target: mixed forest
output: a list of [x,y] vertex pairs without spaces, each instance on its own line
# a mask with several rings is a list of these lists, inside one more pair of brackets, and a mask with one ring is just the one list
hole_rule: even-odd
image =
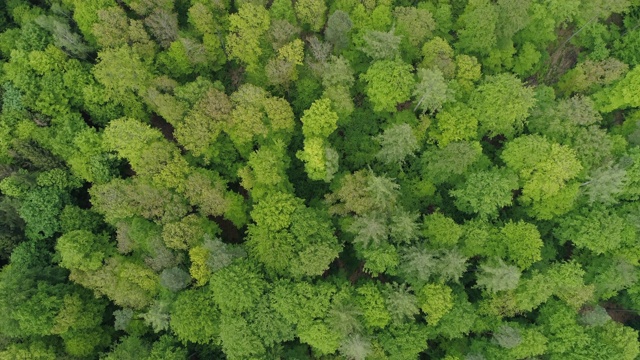
[[640,0],[6,0],[0,2],[0,360],[197,360],[201,359],[490,360],[634,360],[640,355]]

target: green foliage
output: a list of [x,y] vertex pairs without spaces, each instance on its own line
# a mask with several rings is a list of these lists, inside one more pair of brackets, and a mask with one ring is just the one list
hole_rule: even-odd
[[237,0],[75,0],[41,1],[10,0],[0,3],[0,286],[0,359],[395,359],[636,359],[640,350],[633,312],[640,306],[638,225],[640,221],[640,139],[637,1],[521,0]]
[[317,1],[309,0],[300,0],[295,3],[295,12],[298,19],[302,24],[308,26],[311,31],[318,32],[323,28],[326,21],[326,5],[324,0]]
[[610,112],[614,110],[637,106],[637,101],[633,94],[637,92],[639,69],[636,67],[627,73],[625,77],[613,86],[602,90],[595,94],[594,95],[594,99],[600,111],[605,112]]
[[261,39],[265,34],[269,27],[270,21],[268,12],[261,6],[255,5],[251,3],[247,3],[242,5],[237,13],[229,16],[230,31],[226,39],[227,46],[230,59],[237,59],[248,67],[248,71],[256,71],[262,54],[261,43]]
[[496,29],[498,25],[499,15],[498,8],[491,2],[487,0],[470,0],[466,6],[463,12],[457,20],[458,33],[460,38],[457,44],[461,51],[484,55],[488,55],[497,44]]
[[151,77],[150,71],[137,54],[129,47],[124,46],[119,48],[106,50],[98,54],[100,61],[94,68],[93,72],[98,82],[104,85],[108,94],[114,97],[122,103],[128,100],[127,97],[131,92],[138,93],[146,89]]
[[324,32],[326,40],[334,45],[334,50],[338,51],[348,46],[349,44],[349,31],[353,28],[353,23],[347,13],[341,10],[337,10],[330,15],[327,21],[326,27]]
[[492,137],[500,134],[510,139],[513,138],[522,131],[526,119],[535,102],[533,89],[524,87],[520,80],[513,75],[505,74],[501,74],[489,77],[473,92],[469,101],[470,104],[478,121],[480,134]]
[[357,300],[361,309],[365,327],[370,329],[379,328],[384,328],[390,321],[391,316],[385,305],[384,299],[379,287],[371,283],[367,283],[355,289],[358,296]]
[[453,219],[449,218],[438,212],[425,216],[422,235],[429,240],[430,245],[436,248],[448,248],[456,245],[462,234],[462,229]]
[[207,291],[199,290],[185,290],[179,294],[172,306],[170,325],[173,333],[183,342],[187,341],[202,344],[217,342],[219,331],[219,320],[220,314],[213,300],[212,294]]
[[440,284],[427,284],[418,292],[418,302],[419,300],[421,310],[426,314],[426,318],[429,325],[433,326],[437,325],[444,315],[450,311],[453,307],[453,303],[452,290],[448,286]]
[[423,68],[435,70],[439,70],[447,78],[453,77],[455,71],[456,65],[453,59],[454,55],[454,51],[446,40],[440,37],[435,37],[423,45],[422,50],[423,62],[419,65]]
[[580,93],[590,93],[604,86],[610,85],[623,76],[629,69],[628,63],[624,63],[614,58],[610,58],[600,61],[587,60],[579,64],[574,68],[567,72],[560,80],[557,85],[559,90],[568,95],[575,92]]
[[438,251],[429,250],[425,248],[409,247],[402,254],[402,261],[399,267],[399,271],[406,280],[406,281],[414,286],[420,286],[428,283],[430,279],[439,279],[442,281],[452,281],[457,282],[467,268],[466,262],[467,258],[462,255],[456,248],[446,250]]
[[608,209],[600,207],[587,211],[570,215],[561,220],[560,225],[554,234],[563,242],[570,241],[577,247],[585,248],[597,254],[601,254],[613,251],[626,244],[630,244],[636,236],[636,229],[623,217]]
[[[256,223],[249,226],[248,234],[249,238],[248,245],[250,253],[263,263],[268,270],[297,277],[308,275],[321,275],[327,268],[329,263],[336,257],[340,247],[326,218],[320,213],[303,206],[299,199],[285,193],[273,193],[258,203],[252,212],[252,216]],[[281,208],[279,213],[272,212],[276,203]]]
[[506,264],[499,259],[495,264],[484,264],[480,266],[480,271],[477,276],[477,285],[493,293],[508,290],[512,290],[516,288],[521,277],[521,273],[517,267]]
[[64,199],[59,191],[48,187],[36,189],[26,194],[19,210],[19,214],[26,224],[25,230],[25,234],[29,239],[38,240],[48,238],[52,236],[59,231],[60,223],[58,217],[64,205]]
[[448,182],[453,182],[471,168],[482,157],[482,148],[479,142],[471,142],[464,141],[460,142],[453,142],[448,144],[442,148],[430,149],[424,152],[422,157],[423,167],[423,176],[432,181],[436,185]]
[[75,230],[65,234],[59,238],[56,245],[56,249],[60,254],[61,259],[60,266],[69,269],[77,269],[83,271],[94,271],[99,269],[103,264],[103,260],[113,252],[105,236],[97,235],[85,230]]
[[[524,204],[539,203],[546,201],[554,201],[566,188],[568,181],[576,177],[582,169],[582,165],[576,158],[576,152],[569,147],[553,143],[542,137],[535,135],[526,135],[518,138],[508,143],[501,156],[507,166],[518,173],[522,186],[522,198],[520,199]],[[546,211],[534,207],[532,211],[540,218],[549,218],[567,212],[573,206],[569,201],[568,208]]]
[[413,155],[418,149],[418,142],[410,125],[405,123],[403,124],[396,124],[385,130],[384,133],[376,137],[376,140],[381,144],[381,149],[375,156],[387,165],[398,164],[402,164],[408,156]]
[[339,349],[340,353],[347,357],[351,359],[358,360],[365,360],[372,350],[370,341],[360,335],[354,335],[345,340],[341,345]]
[[493,170],[471,173],[466,179],[464,185],[450,192],[455,199],[456,208],[466,213],[474,213],[481,217],[493,218],[497,216],[500,209],[512,205],[513,197],[513,191],[519,188],[518,177],[513,173],[499,169],[491,169]]
[[428,334],[427,328],[423,325],[419,323],[413,323],[409,324],[405,324],[392,327],[386,332],[381,334],[379,338],[380,343],[384,349],[389,359],[396,360],[416,357],[419,353],[426,349],[426,342]]
[[448,86],[441,71],[437,69],[419,69],[417,74],[419,80],[413,93],[417,103],[415,109],[421,108],[425,114],[427,112],[432,113],[438,112],[444,104],[453,100],[453,91]]
[[369,31],[363,36],[364,44],[362,50],[366,55],[374,60],[393,60],[398,56],[401,39],[401,37],[396,35],[392,32]]
[[537,261],[541,260],[541,250],[543,243],[538,230],[535,225],[521,221],[516,222],[510,221],[501,229],[501,241],[504,245],[506,249],[506,255],[508,259],[522,269],[526,269]]
[[266,284],[259,274],[244,262],[243,263],[233,264],[217,272],[211,277],[210,288],[213,294],[213,300],[223,314],[239,314],[252,308],[258,300],[261,295]]
[[422,8],[406,7],[398,6],[393,10],[393,14],[396,21],[396,30],[398,34],[402,36],[402,40],[401,44],[403,55],[410,60],[416,58],[420,55],[418,51],[421,47],[425,40],[431,37],[433,32],[436,28],[436,21],[431,13],[427,10]]
[[410,288],[405,286],[393,283],[394,284],[387,284],[383,292],[386,297],[385,299],[387,308],[391,315],[392,321],[395,323],[400,323],[412,320],[414,316],[418,314],[419,312],[418,300],[416,296],[410,292]]
[[412,89],[414,85],[414,77],[411,72],[413,67],[399,60],[381,60],[373,62],[365,74],[360,76],[367,84],[365,91],[373,105],[374,112],[396,112],[396,104],[409,100]]

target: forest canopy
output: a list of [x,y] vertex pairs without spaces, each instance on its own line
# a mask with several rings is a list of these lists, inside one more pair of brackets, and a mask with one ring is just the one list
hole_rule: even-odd
[[5,0],[0,7],[0,359],[191,360],[195,359],[398,360],[637,359],[640,349],[640,0]]

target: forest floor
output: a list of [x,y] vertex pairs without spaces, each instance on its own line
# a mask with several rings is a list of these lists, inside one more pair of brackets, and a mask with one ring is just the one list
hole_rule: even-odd
[[574,67],[577,62],[580,49],[567,41],[574,34],[575,28],[573,27],[569,27],[567,28],[562,28],[557,30],[557,39],[556,43],[550,46],[548,50],[549,56],[543,69],[546,69],[546,73],[542,79],[538,79],[536,83],[541,81],[542,83],[550,85],[557,83],[557,82],[561,76]]

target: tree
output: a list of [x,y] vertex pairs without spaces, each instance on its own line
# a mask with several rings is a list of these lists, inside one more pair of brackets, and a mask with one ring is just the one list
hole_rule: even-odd
[[346,339],[341,345],[339,349],[340,353],[350,359],[359,360],[364,360],[371,352],[371,342],[367,339],[358,334],[356,334]]
[[104,215],[107,222],[114,224],[119,220],[138,215],[151,219],[167,222],[176,221],[185,216],[188,211],[186,201],[180,196],[166,189],[152,186],[146,181],[136,179],[132,181],[118,179],[105,184],[94,186],[91,190],[91,201],[96,210]]
[[480,271],[477,276],[477,286],[485,288],[489,292],[494,293],[502,291],[511,290],[515,289],[518,285],[521,275],[520,270],[514,266],[505,264],[502,260],[498,260],[494,263],[487,263],[480,266]]
[[100,0],[90,4],[77,1],[70,1],[67,3],[73,4],[73,18],[84,37],[91,43],[95,43],[95,38],[92,32],[92,27],[98,20],[98,12],[116,5],[115,1],[109,0]]
[[232,105],[229,99],[223,92],[216,89],[212,89],[207,92],[202,97],[187,114],[183,121],[177,121],[175,127],[174,135],[177,141],[196,156],[204,155],[208,155],[208,150],[215,141],[225,125],[229,122],[232,109]]
[[414,109],[414,111],[420,107],[424,113],[428,112],[432,114],[438,112],[444,104],[453,100],[454,93],[448,86],[441,71],[437,69],[432,70],[430,69],[418,69],[418,78],[419,80],[413,93],[417,103]]
[[229,359],[242,359],[259,357],[264,355],[265,349],[258,336],[252,331],[248,322],[243,317],[222,315],[220,327],[220,337],[222,344],[222,348]]
[[336,10],[328,18],[324,34],[327,41],[333,45],[335,53],[349,46],[350,40],[349,33],[353,26],[353,24],[349,16],[349,14],[341,10]]
[[[286,44],[294,40],[299,36],[301,29],[297,27],[290,22],[286,20],[282,19],[276,19],[271,22],[269,34],[273,49],[277,50]],[[273,10],[273,4],[271,8]]]
[[187,272],[177,267],[172,267],[174,268],[164,269],[160,276],[160,285],[174,292],[178,292],[182,290],[188,286],[191,280],[191,278]]
[[396,124],[386,129],[383,134],[379,135],[375,138],[381,145],[381,149],[376,155],[377,158],[387,165],[396,164],[403,164],[408,155],[409,156],[413,155],[419,148],[417,139],[414,135],[414,131],[409,124],[404,123],[402,124]]
[[325,99],[319,99],[313,103],[309,109],[305,110],[303,117],[300,119],[303,124],[303,133],[305,137],[320,137],[325,138],[335,131],[337,127],[336,123],[338,119],[337,115],[331,110],[331,104],[329,100]]
[[518,189],[518,177],[513,173],[496,168],[486,171],[471,173],[467,178],[463,186],[449,192],[455,199],[456,208],[464,212],[477,214],[481,217],[486,217],[493,218],[497,216],[500,209],[504,207],[512,205],[513,199],[513,191]]
[[419,312],[418,300],[416,296],[410,292],[411,289],[405,285],[394,283],[387,283],[383,291],[385,298],[387,308],[391,314],[392,322],[395,323],[411,322],[414,316],[418,314]]
[[203,216],[223,216],[238,226],[247,222],[246,215],[246,210],[243,198],[238,194],[227,190],[227,187],[220,175],[212,171],[200,168],[188,175],[185,181],[184,195],[191,205],[196,206]]
[[420,352],[424,351],[427,347],[426,341],[428,336],[428,330],[425,325],[418,323],[409,323],[390,327],[387,331],[382,332],[378,337],[380,343],[384,349],[389,359],[396,360],[411,358],[417,357]]
[[[157,129],[153,129],[148,125],[133,119],[127,118],[122,118],[112,121],[104,133],[104,146],[108,149],[117,152],[120,157],[128,160],[134,170],[142,176],[147,178],[152,177],[163,177],[163,172],[171,169],[171,164],[179,168],[184,172],[187,165],[180,157],[178,149],[165,141],[161,133]],[[126,134],[127,128],[133,129],[137,130],[137,134]],[[136,144],[135,139],[139,139],[140,142]]]
[[412,60],[420,56],[418,52],[425,40],[431,37],[433,32],[436,28],[436,23],[431,12],[423,8],[405,7],[398,6],[394,8],[393,13],[396,23],[396,30],[398,34],[402,36],[402,40],[401,45],[403,52],[408,59]]
[[178,339],[184,342],[187,341],[202,344],[212,343],[218,341],[220,312],[214,303],[212,295],[208,290],[187,290],[180,293],[172,306],[170,322],[171,329]]
[[180,38],[173,41],[169,44],[168,49],[158,55],[158,59],[157,63],[159,67],[164,68],[165,72],[176,78],[183,78],[191,74],[195,71],[199,72],[203,72],[208,69],[207,58],[210,55],[207,50],[215,52],[215,49],[208,49],[203,43],[187,38]]
[[557,85],[559,90],[565,95],[569,95],[575,93],[590,93],[601,88],[601,87],[610,85],[624,76],[629,69],[628,62],[622,62],[614,58],[609,58],[599,61],[587,60],[578,64],[572,69],[562,76]]
[[151,33],[156,39],[162,47],[167,48],[178,38],[178,23],[177,14],[169,12],[160,8],[155,8],[144,20],[144,24],[149,28]]
[[383,329],[390,321],[391,317],[385,305],[384,299],[379,287],[372,283],[366,283],[356,289],[358,305],[362,311],[363,322],[366,328],[371,329]]
[[55,248],[60,254],[61,258],[60,265],[65,268],[70,269],[77,269],[83,271],[94,271],[102,267],[104,259],[112,254],[113,250],[109,245],[106,237],[102,235],[97,235],[85,230],[75,230],[65,234],[59,238]]
[[21,358],[39,360],[54,360],[57,356],[56,349],[42,341],[34,341],[26,343],[10,343],[4,350],[0,352],[0,357],[8,359],[12,358],[17,359]]
[[125,101],[127,95],[133,93],[138,94],[147,89],[150,80],[152,76],[149,68],[142,61],[139,55],[134,52],[130,47],[123,46],[115,49],[106,49],[98,54],[100,62],[93,68],[93,73],[97,81],[103,85],[110,95],[114,97],[113,100]]
[[172,1],[166,0],[127,0],[128,5],[137,15],[142,16],[147,15],[157,8],[169,11],[173,10],[174,5]]
[[269,9],[271,18],[278,20],[284,20],[292,24],[297,25],[297,21],[292,2],[285,0],[274,0],[271,4]]
[[609,164],[604,167],[598,168],[592,171],[587,181],[581,185],[583,188],[583,193],[587,196],[589,204],[600,203],[606,205],[611,205],[618,202],[617,196],[622,193],[627,179],[627,173],[625,169],[616,164],[614,165]]
[[468,170],[482,158],[482,148],[479,142],[460,141],[462,142],[452,142],[441,148],[430,149],[424,152],[422,158],[422,168],[423,176],[437,184],[454,181]]
[[326,14],[327,8],[324,0],[319,1],[309,0],[302,0],[295,3],[294,9],[297,17],[300,22],[308,27],[312,32],[319,32],[324,27],[326,20]]
[[387,241],[389,235],[385,220],[378,214],[374,213],[360,217],[356,217],[351,225],[347,229],[347,231],[353,233],[355,235],[353,241],[355,244],[364,249],[371,247],[379,247]]
[[501,134],[510,139],[522,131],[527,117],[529,116],[529,112],[534,105],[535,101],[533,89],[525,87],[514,75],[505,74],[501,74],[486,78],[485,82],[478,87],[471,95],[469,102],[479,123],[479,134],[493,137]]
[[298,79],[297,65],[302,65],[302,61],[304,56],[303,51],[304,44],[300,39],[296,39],[283,45],[277,49],[278,57],[269,60],[265,69],[270,82],[276,85],[283,85],[287,87],[289,82]]
[[393,60],[398,56],[401,39],[401,37],[394,34],[393,32],[368,31],[363,37],[364,44],[362,51],[368,56],[374,60]]
[[420,287],[433,280],[438,279],[443,282],[452,281],[457,282],[467,269],[466,258],[455,248],[439,251],[430,250],[424,247],[407,247],[401,253],[401,261],[399,267],[399,274],[410,284],[414,287]]
[[424,224],[422,234],[428,239],[431,246],[435,248],[449,248],[456,245],[462,234],[462,228],[452,219],[439,212],[435,212],[424,217]]
[[73,281],[81,285],[91,289],[97,294],[106,296],[119,306],[141,309],[151,304],[158,291],[158,281],[157,274],[147,267],[138,262],[130,261],[122,257],[115,256],[107,259],[104,266],[95,271],[84,271],[73,269],[68,277]]
[[436,1],[388,0],[7,0],[0,7],[0,359],[335,359],[568,359],[635,359],[640,353],[632,312],[640,308],[640,205],[640,109],[637,69],[640,45],[639,0],[440,0]]
[[268,31],[270,23],[270,19],[267,10],[260,6],[249,3],[245,3],[240,8],[238,12],[229,16],[230,31],[226,38],[227,50],[230,59],[236,59],[245,64],[249,72],[255,72],[260,62],[260,58],[263,52],[261,45],[262,39]]
[[191,260],[190,274],[196,281],[196,286],[203,286],[209,281],[211,274],[232,264],[235,259],[247,257],[244,249],[227,244],[222,243],[220,239],[206,239],[201,245],[193,247],[189,252]]
[[245,189],[250,190],[255,200],[261,199],[275,190],[286,192],[291,192],[293,189],[286,173],[290,165],[290,160],[285,151],[284,143],[277,141],[273,144],[263,146],[250,155],[247,164],[249,166],[240,170],[239,174],[242,180],[242,185]]
[[234,106],[229,123],[223,130],[228,134],[236,149],[241,155],[248,157],[253,150],[254,143],[268,144],[273,140],[266,137],[276,138],[288,143],[295,124],[293,112],[288,102],[282,98],[270,97],[264,89],[250,84],[244,84],[230,97]]
[[414,83],[414,78],[411,66],[399,60],[380,60],[374,62],[365,73],[361,77],[367,84],[365,91],[373,105],[374,111],[379,112],[395,112],[397,103],[409,100]]
[[333,177],[337,170],[336,166],[329,163],[335,151],[331,149],[328,143],[327,137],[336,130],[337,126],[338,115],[331,108],[331,101],[327,99],[319,99],[314,102],[309,109],[305,110],[304,114],[300,121],[303,122],[304,148],[295,155],[300,159],[305,162],[305,169],[310,179],[315,180],[322,180],[329,182]]
[[152,55],[155,51],[156,45],[144,29],[143,21],[128,19],[123,9],[114,3],[113,6],[103,8],[97,11],[97,20],[91,27],[91,32],[95,38],[98,45],[102,48],[118,48],[130,43],[133,44],[133,48],[140,55]]
[[342,87],[351,88],[355,81],[352,68],[348,60],[341,56],[338,57],[332,56],[325,65],[322,72],[322,85],[327,89],[334,87]]
[[[582,169],[582,165],[576,158],[576,152],[568,147],[551,142],[544,138],[537,135],[525,135],[507,143],[501,157],[509,167],[518,173],[522,186],[522,196],[520,200],[525,204],[534,204],[555,199],[552,197],[561,195],[563,190],[568,189],[567,182],[577,177]],[[534,208],[533,212],[542,218],[547,218],[564,213],[571,209],[573,203],[565,200],[568,207],[553,210],[548,213],[538,211]]]
[[68,23],[58,17],[50,16],[41,16],[36,19],[36,23],[51,32],[54,38],[54,44],[58,47],[62,49],[70,55],[83,59],[86,58],[87,54],[91,51],[91,47],[87,45],[79,34],[72,32],[72,31]]
[[432,283],[424,286],[418,293],[418,302],[419,300],[421,310],[426,314],[426,318],[429,326],[436,326],[443,316],[450,311],[454,307],[451,288],[445,285]]
[[594,294],[594,285],[586,285],[584,281],[585,273],[580,264],[574,260],[569,262],[557,263],[549,268],[547,274],[549,283],[552,286],[554,295],[574,309],[580,309],[586,303],[592,301]]
[[447,106],[436,114],[435,121],[432,123],[433,127],[429,132],[429,137],[436,141],[439,147],[444,148],[450,143],[457,141],[473,140],[478,138],[478,122],[472,110],[463,105],[455,104],[456,105]]
[[[257,204],[251,214],[256,224],[248,226],[248,252],[265,265],[268,271],[298,278],[302,276],[313,276],[322,274],[337,255],[340,250],[340,246],[327,219],[320,212],[303,206],[301,200],[287,193],[272,192]],[[278,213],[273,212],[278,207]]]
[[568,216],[561,220],[559,228],[555,231],[555,235],[563,242],[570,241],[580,248],[585,248],[597,254],[607,253],[615,250],[622,246],[631,242],[636,232],[635,228],[631,226],[625,218],[606,208],[599,206],[591,210],[585,209],[577,213]]
[[210,290],[213,294],[213,301],[224,315],[238,315],[250,309],[257,303],[267,284],[262,277],[249,262],[238,260],[238,261],[214,273],[211,278],[210,285]]
[[493,335],[493,340],[500,346],[507,349],[511,349],[518,346],[522,343],[522,337],[518,329],[507,325],[502,325]]
[[639,78],[640,71],[637,66],[625,75],[625,77],[613,85],[600,91],[593,95],[594,100],[596,103],[599,111],[604,112],[610,112],[617,109],[622,109],[630,107],[637,107],[638,105],[633,95],[636,92],[639,85]]
[[422,53],[423,59],[420,65],[422,68],[429,69],[438,69],[446,78],[450,78],[454,76],[456,65],[454,61],[454,51],[446,40],[440,37],[434,37],[434,38],[425,43],[422,48]]
[[459,39],[456,45],[464,52],[468,52],[483,55],[488,55],[491,50],[495,47],[497,43],[496,28],[498,24],[499,16],[499,12],[497,6],[487,0],[470,0],[457,21]]
[[173,249],[181,250],[185,250],[202,243],[205,239],[214,237],[220,231],[216,223],[194,214],[190,214],[181,219],[177,222],[173,222],[165,224],[162,229],[162,237],[166,246]]
[[24,221],[26,225],[25,230],[25,234],[28,238],[38,240],[49,238],[59,231],[60,222],[58,217],[65,204],[64,198],[59,190],[46,187],[35,189],[27,194],[23,200],[18,212],[20,216]]
[[410,243],[418,238],[420,226],[418,222],[419,214],[411,213],[402,209],[397,209],[391,217],[389,227],[391,240],[396,243]]
[[538,230],[535,225],[521,221],[516,222],[510,221],[501,229],[501,241],[505,246],[507,258],[521,269],[526,269],[534,263],[542,259],[541,254],[541,250],[543,243]]

